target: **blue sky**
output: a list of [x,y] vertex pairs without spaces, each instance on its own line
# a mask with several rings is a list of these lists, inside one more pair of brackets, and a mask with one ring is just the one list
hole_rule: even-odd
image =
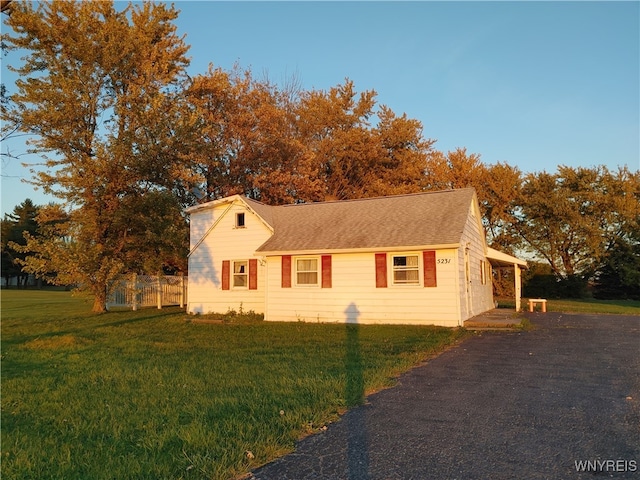
[[[378,103],[423,122],[424,136],[436,140],[435,148],[446,151],[463,146],[489,164],[504,162],[517,166],[524,172],[555,171],[559,164],[590,167],[602,164],[614,169],[623,164],[634,170],[640,169],[640,2],[240,2],[176,1],[181,12],[176,24],[191,48],[191,75],[205,73],[209,64],[229,70],[236,63],[279,84],[295,75],[305,89],[328,89],[350,78],[358,91],[376,90]],[[48,200],[19,180],[30,175],[14,160],[2,162],[2,209],[5,213],[29,196],[38,204]],[[17,153],[25,149],[16,141],[1,147]],[[2,61],[3,83],[9,79]]]

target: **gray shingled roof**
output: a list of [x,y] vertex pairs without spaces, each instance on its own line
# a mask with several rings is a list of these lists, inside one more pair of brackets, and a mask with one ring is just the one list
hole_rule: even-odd
[[274,230],[274,235],[257,249],[261,252],[289,252],[355,249],[375,249],[389,247],[402,247],[459,244],[474,194],[474,189],[462,189],[355,200],[278,206],[270,206],[248,199],[244,199]]

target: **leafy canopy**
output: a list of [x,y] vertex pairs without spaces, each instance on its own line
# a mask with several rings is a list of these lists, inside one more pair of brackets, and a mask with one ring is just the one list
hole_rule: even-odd
[[119,273],[136,267],[129,261],[132,257],[144,257],[143,264],[155,263],[159,269],[165,260],[158,252],[174,250],[168,257],[176,257],[181,244],[173,244],[176,234],[167,235],[159,228],[167,222],[149,225],[143,232],[137,227],[148,213],[148,204],[154,204],[156,214],[177,220],[183,231],[176,235],[185,235],[185,221],[180,217],[176,202],[165,200],[181,177],[183,168],[174,150],[176,130],[180,128],[178,109],[188,48],[176,34],[176,10],[163,4],[132,4],[117,12],[112,1],[95,2],[21,2],[14,5],[6,22],[15,34],[3,34],[3,41],[10,47],[28,51],[22,65],[12,68],[20,77],[10,103],[3,111],[3,120],[20,131],[34,135],[30,141],[32,151],[45,156],[44,170],[36,171],[34,183],[62,200],[62,207],[43,208],[42,222],[50,224],[45,236],[38,239],[30,236],[24,250],[32,253],[25,261],[25,270],[41,275],[56,271],[55,282],[76,284],[95,295],[94,310],[102,311],[113,280]]

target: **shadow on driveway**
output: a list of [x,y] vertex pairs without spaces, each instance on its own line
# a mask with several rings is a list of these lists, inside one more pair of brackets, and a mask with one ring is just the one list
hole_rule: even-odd
[[[281,458],[255,471],[252,478],[261,480],[356,479],[592,479],[594,475],[609,478],[640,478],[640,316],[548,314],[527,314],[536,328],[522,332],[494,332],[479,334],[402,376],[397,386],[370,396],[366,405],[352,409],[323,433],[307,437],[297,445],[296,452]],[[353,465],[354,459],[363,460],[363,465]],[[365,437],[353,429],[364,429]]]

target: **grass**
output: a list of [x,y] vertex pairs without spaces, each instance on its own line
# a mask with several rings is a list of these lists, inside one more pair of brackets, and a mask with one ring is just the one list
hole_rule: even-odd
[[565,300],[549,300],[547,310],[551,311],[573,313],[590,313],[613,314],[640,315],[640,301],[626,300],[601,300],[595,299]]
[[[601,300],[591,298],[587,299],[548,299],[547,306],[547,311],[574,313],[611,314],[640,315],[640,301],[628,300]],[[498,300],[499,302],[499,308],[515,308],[515,301],[512,299],[502,298]],[[523,297],[522,304],[522,309],[528,311],[528,299]],[[540,311],[540,306],[536,305],[536,311]]]
[[89,312],[91,304],[63,292],[4,290],[2,296],[2,443],[0,456],[3,479],[133,479],[226,479],[240,476],[255,467],[292,450],[297,439],[335,420],[349,407],[362,402],[366,394],[392,385],[397,375],[467,335],[463,330],[414,326],[380,326],[232,321],[216,323],[195,323],[179,309],[124,311],[95,315]]

